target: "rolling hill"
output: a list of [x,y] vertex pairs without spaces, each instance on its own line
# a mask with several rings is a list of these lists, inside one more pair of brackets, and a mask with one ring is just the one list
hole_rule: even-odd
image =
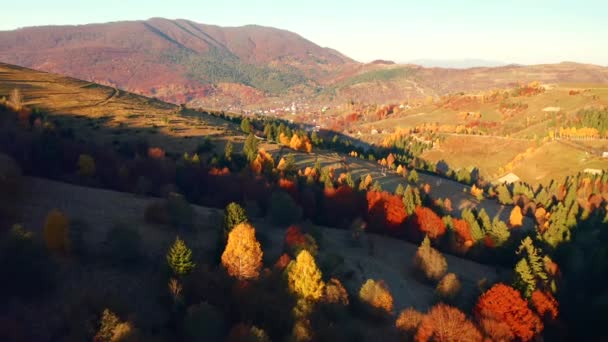
[[443,68],[427,68],[412,64],[397,64],[380,61],[365,64],[357,62],[335,50],[321,47],[293,32],[262,26],[223,27],[201,24],[181,19],[173,20],[153,18],[145,21],[133,21],[73,26],[40,26],[0,32],[0,61],[44,71],[66,75],[122,89],[174,103],[188,103],[193,106],[226,110],[281,108],[296,103],[305,110],[353,100],[371,103],[386,103],[424,97],[508,87],[523,82],[539,81],[545,83],[608,83],[608,68],[568,62],[548,65],[483,67],[463,69]]

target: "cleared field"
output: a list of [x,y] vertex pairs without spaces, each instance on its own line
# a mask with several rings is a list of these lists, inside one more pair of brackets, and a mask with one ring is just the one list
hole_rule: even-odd
[[513,169],[513,173],[524,179],[532,184],[545,183],[551,179],[561,180],[567,176],[575,174],[582,171],[587,168],[598,169],[608,169],[608,159],[595,155],[568,142],[562,141],[553,141],[542,146]]
[[437,147],[427,151],[422,154],[422,158],[434,162],[442,160],[446,161],[452,169],[469,168],[476,167],[480,169],[481,175],[487,178],[492,179],[500,175],[499,169],[514,159],[516,155],[535,145],[534,141],[529,140],[513,139],[499,137],[464,135],[448,135],[442,143]]
[[[137,326],[146,327],[161,323],[168,318],[160,301],[153,300],[158,280],[163,277],[160,266],[165,262],[164,255],[178,232],[167,226],[148,225],[143,218],[144,207],[156,199],[139,197],[129,194],[77,186],[36,178],[26,178],[22,202],[24,226],[41,237],[45,216],[51,209],[57,208],[68,214],[71,219],[79,218],[90,224],[84,236],[89,253],[102,253],[105,233],[118,222],[136,229],[141,233],[143,248],[148,266],[129,271],[106,267],[92,267],[66,259],[60,260],[61,266],[57,276],[63,279],[57,295],[35,305],[9,305],[9,310],[14,310],[27,319],[36,319],[41,313],[48,314],[49,319],[36,325],[41,335],[60,328],[61,315],[51,314],[61,312],[67,301],[77,303],[82,297],[93,293],[110,298],[120,298],[132,304]],[[349,232],[325,227],[316,227],[322,230],[318,260],[322,264],[326,259],[342,260],[334,270],[339,274],[350,274],[344,283],[351,294],[356,293],[364,281],[369,278],[385,280],[394,296],[395,312],[411,306],[423,311],[435,302],[434,288],[416,278],[412,266],[412,260],[417,247],[406,242],[371,234],[364,237],[362,245],[358,247],[352,244]],[[194,206],[196,231],[192,232],[179,231],[179,234],[193,250],[197,263],[215,266],[208,256],[214,247],[221,222],[221,211],[214,209]],[[462,302],[475,300],[478,282],[484,279],[491,283],[509,271],[483,265],[447,254],[448,271],[456,273],[463,284]],[[252,220],[258,235],[263,235],[266,241],[263,245],[266,265],[272,265],[283,251],[284,227],[275,227],[262,218]],[[137,321],[137,317],[146,317],[147,321]],[[86,289],[90,292],[84,293],[79,289]]]
[[48,113],[51,118],[63,126],[72,128],[75,136],[87,141],[93,140],[105,144],[136,139],[145,139],[152,145],[162,146],[168,151],[179,153],[194,150],[204,136],[220,140],[233,139],[235,127],[228,122],[212,116],[182,109],[178,106],[113,88],[58,75],[46,73],[0,63],[0,97],[7,96],[14,89],[19,89],[23,96],[25,105],[31,108],[39,108]]

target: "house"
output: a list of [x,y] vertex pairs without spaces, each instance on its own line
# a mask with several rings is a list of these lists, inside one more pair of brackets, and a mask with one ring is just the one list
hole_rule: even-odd
[[520,179],[518,176],[513,173],[508,173],[508,174],[496,180],[497,183],[503,183],[510,184],[519,181]]
[[608,158],[608,152],[603,152],[602,157],[604,158]]
[[595,175],[599,175],[603,173],[603,170],[599,169],[587,168],[582,172]]

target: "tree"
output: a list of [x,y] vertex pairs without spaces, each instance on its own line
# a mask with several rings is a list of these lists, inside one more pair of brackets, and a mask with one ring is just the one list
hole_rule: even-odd
[[234,147],[233,146],[232,142],[228,141],[225,146],[224,151],[224,156],[227,161],[232,161],[232,156]]
[[258,139],[252,134],[249,134],[245,141],[243,148],[243,153],[246,157],[249,162],[251,162],[256,159],[258,155],[259,143]]
[[287,225],[299,221],[302,215],[302,210],[288,193],[281,191],[276,191],[271,194],[269,214],[273,223],[279,225]]
[[404,195],[405,189],[401,183],[399,183],[395,191],[395,195],[402,197]]
[[417,251],[414,258],[414,265],[428,280],[437,281],[443,277],[447,269],[447,262],[444,256],[437,250],[431,247],[430,241],[428,237],[425,237]]
[[490,228],[487,232],[489,238],[491,239],[493,246],[498,247],[502,246],[510,237],[510,231],[505,223],[497,216],[493,220]]
[[510,191],[507,186],[504,183],[498,186],[497,186],[496,190],[498,197],[498,202],[504,205],[509,205],[513,204],[512,196]]
[[348,305],[349,303],[348,293],[339,280],[335,278],[331,278],[327,284],[326,283],[323,299],[326,302],[332,304]]
[[262,264],[263,253],[260,245],[255,236],[255,228],[248,223],[240,223],[232,229],[228,236],[228,241],[225,249],[221,257],[222,264],[230,275],[241,280],[248,280],[258,278]]
[[228,239],[228,235],[233,228],[237,225],[241,223],[248,222],[248,217],[247,217],[245,209],[241,207],[238,203],[232,202],[226,206],[224,210],[223,229],[224,240]]
[[241,122],[241,124],[240,126],[242,131],[247,134],[250,134],[252,130],[252,127],[251,123],[248,118],[244,118]]
[[392,313],[393,307],[393,298],[386,284],[383,280],[376,281],[372,279],[368,279],[362,286],[359,292],[359,298],[364,302],[371,306],[372,308],[377,309],[388,314]]
[[413,336],[416,332],[424,316],[425,315],[418,311],[413,308],[409,308],[402,310],[398,317],[395,324],[396,328],[408,336]]
[[473,342],[477,341],[481,342],[483,339],[481,334],[472,322],[470,322],[462,312],[456,308],[441,303],[433,307],[422,319],[418,328],[418,331],[415,337],[415,341],[426,341],[449,342]]
[[409,183],[415,184],[419,181],[419,177],[417,171],[414,169],[412,169],[412,170],[409,174],[407,179]]
[[456,274],[452,273],[447,273],[441,280],[438,284],[436,288],[436,293],[441,299],[450,300],[454,299],[459,293],[461,289],[461,284]]
[[102,314],[99,329],[93,339],[96,342],[118,342],[137,341],[139,340],[137,331],[130,322],[121,322],[115,314],[106,308]]
[[416,208],[422,204],[419,192],[419,190],[408,185],[405,190],[403,197],[403,200],[407,214],[412,216],[415,212]]
[[96,168],[95,167],[95,160],[90,155],[86,154],[82,154],[79,156],[78,165],[79,170],[78,172],[81,176],[90,177],[94,176]]
[[265,331],[255,326],[239,323],[232,328],[225,342],[269,342],[271,341],[269,337]]
[[516,264],[515,271],[516,275],[515,286],[523,293],[524,297],[529,298],[536,289],[539,284],[546,287],[548,284],[548,276],[545,270],[545,264],[543,260],[539,255],[539,250],[534,246],[530,237],[526,237],[521,243],[516,253],[519,255],[523,253],[522,259]]
[[69,250],[69,220],[67,216],[57,209],[52,209],[49,213],[46,218],[43,232],[45,241],[47,246],[50,251],[64,253]]
[[518,291],[506,285],[500,283],[495,285],[479,297],[478,301],[475,308],[475,315],[478,320],[489,319],[505,323],[509,328],[512,334],[523,341],[530,341],[543,330],[543,325],[539,317],[530,310],[527,302],[523,299]]
[[523,222],[523,217],[520,206],[514,206],[510,214],[509,221],[511,227],[521,227]]
[[288,285],[290,290],[298,296],[309,300],[316,301],[320,299],[323,295],[325,285],[322,280],[322,274],[317,265],[312,255],[306,250],[302,250],[297,256],[295,261],[292,261],[288,267]]
[[181,276],[185,275],[189,273],[195,268],[196,264],[192,260],[192,251],[186,246],[185,242],[178,237],[177,236],[174,243],[169,250],[166,256],[167,263],[173,272],[176,276]]
[[446,229],[445,224],[441,218],[434,212],[430,208],[424,207],[417,207],[415,210],[417,224],[420,230],[427,235],[430,239],[436,239],[440,237],[445,233]]
[[536,311],[540,317],[549,320],[555,320],[558,315],[558,308],[559,306],[557,301],[550,292],[547,292],[539,290],[535,290],[532,294],[530,299],[532,306]]

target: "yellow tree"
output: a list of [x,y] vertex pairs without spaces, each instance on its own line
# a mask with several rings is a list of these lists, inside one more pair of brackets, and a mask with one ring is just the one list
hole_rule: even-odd
[[523,223],[523,217],[520,206],[515,206],[511,212],[509,218],[509,222],[512,227],[521,227]]
[[322,274],[317,265],[312,255],[308,251],[304,249],[297,256],[296,260],[288,266],[288,284],[291,291],[303,298],[315,301],[320,299],[323,295],[325,285],[322,279]]
[[263,253],[260,245],[255,236],[255,228],[248,223],[244,222],[235,226],[229,234],[225,250],[221,257],[222,264],[230,275],[242,280],[249,279],[254,279],[258,277],[262,266],[262,261]]
[[372,279],[368,279],[362,286],[359,292],[359,296],[362,301],[367,303],[374,308],[384,311],[390,314],[393,309],[393,298],[387,286],[383,280],[376,281]]
[[67,216],[57,209],[53,209],[46,217],[43,234],[48,248],[49,250],[57,252],[67,252],[69,245],[69,234],[68,236],[69,222]]

